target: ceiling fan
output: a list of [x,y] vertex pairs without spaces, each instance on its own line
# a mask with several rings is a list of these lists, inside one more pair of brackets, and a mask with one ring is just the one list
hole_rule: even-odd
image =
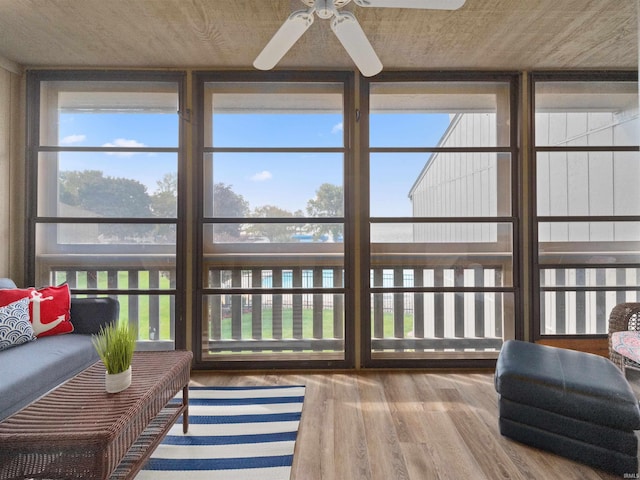
[[[253,64],[255,68],[262,70],[271,70],[302,35],[312,24],[314,20],[314,12],[320,19],[331,19],[331,28],[362,74],[367,77],[375,75],[381,71],[383,66],[356,18],[351,12],[338,10],[348,4],[352,0],[300,0],[310,8],[293,12],[270,40],[255,60]],[[353,0],[356,5],[363,7],[380,7],[397,8],[454,10],[460,8],[467,0]]]

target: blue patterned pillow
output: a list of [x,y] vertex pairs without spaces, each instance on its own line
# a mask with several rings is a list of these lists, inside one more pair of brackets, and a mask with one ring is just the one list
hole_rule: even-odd
[[24,298],[0,308],[0,351],[31,341],[36,339],[30,320],[29,309],[29,298]]

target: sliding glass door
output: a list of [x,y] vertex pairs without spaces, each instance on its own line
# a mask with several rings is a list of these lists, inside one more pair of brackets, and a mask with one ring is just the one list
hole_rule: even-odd
[[352,363],[351,320],[347,318],[351,301],[350,279],[352,272],[348,246],[353,239],[348,226],[349,194],[347,181],[351,152],[349,148],[350,119],[346,112],[351,99],[347,87],[353,82],[350,74],[295,74],[282,81],[279,76],[242,74],[199,74],[195,83],[201,109],[199,117],[199,210],[198,289],[197,356],[199,364],[233,368],[262,365],[346,366]]
[[368,287],[363,294],[363,304],[368,304],[369,321],[363,321],[363,364],[375,366],[398,365],[428,365],[436,359],[441,365],[474,358],[479,366],[482,360],[495,359],[504,341],[515,336],[515,299],[518,282],[515,259],[517,244],[517,86],[516,79],[507,75],[399,74],[387,73],[363,83],[362,98],[368,100],[362,160],[368,216],[362,235],[368,243],[362,262],[369,270]]
[[533,226],[536,242],[532,275],[538,295],[534,302],[535,338],[546,338],[603,336],[607,333],[609,312],[617,303],[640,301],[640,190],[637,186],[640,176],[640,157],[638,153],[638,97],[637,74],[611,72],[603,74],[558,73],[533,75],[531,92],[533,120],[532,167],[536,208]]
[[138,331],[140,349],[171,349],[185,345],[183,317],[184,293],[181,256],[183,227],[179,213],[183,200],[180,182],[184,180],[182,154],[182,121],[179,113],[182,109],[184,74],[157,72],[74,72],[42,71],[30,73],[28,88],[28,220],[27,231],[29,257],[27,277],[35,286],[68,283],[74,296],[114,295],[120,301],[120,319],[129,323]]

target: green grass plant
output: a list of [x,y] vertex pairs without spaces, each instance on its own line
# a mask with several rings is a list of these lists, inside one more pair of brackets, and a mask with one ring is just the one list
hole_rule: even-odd
[[127,370],[131,364],[136,342],[137,332],[126,323],[120,323],[119,325],[113,324],[101,328],[98,334],[92,336],[92,342],[108,373],[113,374],[121,373]]

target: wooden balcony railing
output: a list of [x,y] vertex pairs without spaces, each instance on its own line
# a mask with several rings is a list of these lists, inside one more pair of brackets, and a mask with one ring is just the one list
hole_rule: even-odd
[[[273,352],[334,352],[344,350],[345,295],[343,267],[326,256],[320,259],[308,254],[288,264],[283,262],[276,267],[273,262],[254,256],[235,256],[232,262],[215,263],[215,257],[207,268],[208,287],[204,311],[208,329],[202,336],[208,352],[258,352],[267,350]],[[503,340],[505,318],[513,319],[513,290],[504,284],[505,269],[503,255],[488,268],[481,265],[489,259],[474,254],[462,260],[458,255],[455,268],[441,265],[441,259],[430,265],[426,264],[424,256],[420,258],[421,268],[401,266],[393,259],[380,261],[371,271],[372,350],[421,350],[499,350]],[[318,265],[313,267],[299,266],[305,262]]]
[[[95,296],[106,295],[100,292],[109,291],[108,295],[117,298],[120,303],[120,321],[126,321],[138,331],[139,349],[173,349],[175,340],[175,302],[176,272],[174,267],[166,268],[167,262],[163,260],[162,265],[157,267],[149,266],[145,261],[145,266],[102,265],[93,267],[65,266],[50,267],[48,283],[55,284],[67,283],[75,296]],[[68,263],[71,258],[56,263]]]
[[[377,256],[370,273],[371,347],[373,352],[480,351],[498,351],[503,340],[514,336],[514,292],[509,254],[467,253],[449,258],[439,255],[414,257]],[[345,350],[346,294],[342,256],[307,254],[278,261],[272,257],[243,255],[221,264],[215,256],[207,257],[204,269],[207,282],[203,303],[203,351],[213,354],[227,352],[305,352],[331,355]],[[121,317],[138,329],[140,342],[148,348],[172,348],[175,337],[175,310],[176,276],[173,257],[157,256],[146,258],[119,256],[115,261],[108,256],[82,258],[60,255],[40,263],[41,284],[67,282],[76,295],[115,295],[121,303]],[[549,265],[541,284],[541,324],[544,334],[605,334],[607,314],[615,304],[640,298],[640,268],[565,268]]]
[[600,268],[594,267],[567,268],[555,267],[547,268],[541,272],[541,298],[540,305],[541,333],[551,335],[566,334],[570,335],[581,334],[607,334],[609,314],[616,304],[628,302],[636,302],[640,300],[640,268],[619,267],[613,268]]

